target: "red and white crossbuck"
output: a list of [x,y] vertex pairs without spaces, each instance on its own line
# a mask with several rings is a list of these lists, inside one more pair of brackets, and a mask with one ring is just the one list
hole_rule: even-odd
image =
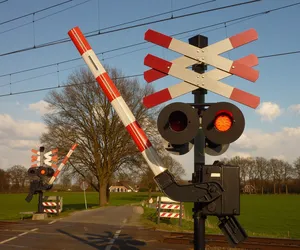
[[[145,57],[144,64],[153,68],[143,73],[145,80],[149,83],[168,75],[181,79],[183,82],[172,86],[145,97],[142,101],[146,107],[150,108],[192,91],[200,87],[255,109],[260,104],[260,98],[242,90],[220,82],[220,80],[231,75],[235,75],[250,81],[255,82],[259,76],[259,72],[251,67],[258,65],[258,58],[252,54],[235,61],[230,60],[219,55],[220,54],[251,42],[258,39],[257,31],[251,29],[203,48],[199,48],[150,29],[145,34],[145,40],[185,55],[170,62],[150,54]],[[208,64],[217,68],[201,74],[185,68],[198,63]]]

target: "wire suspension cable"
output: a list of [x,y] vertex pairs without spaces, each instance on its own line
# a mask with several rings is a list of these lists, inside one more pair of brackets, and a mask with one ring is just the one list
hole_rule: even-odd
[[[231,23],[235,22],[238,23],[263,15],[269,14],[275,11],[277,11],[285,8],[294,6],[295,4],[291,4],[293,5],[288,5],[278,8],[272,9],[265,11],[236,18],[227,20],[213,24],[205,26],[200,27],[195,29],[188,30],[183,32],[172,34],[169,36],[177,36],[188,33],[214,27],[216,26],[223,25],[226,21],[227,25],[227,26],[232,25]],[[0,77],[8,76],[10,74],[17,74],[49,67],[54,66],[57,64],[62,64],[75,61],[81,59],[81,57],[77,57],[75,58],[74,58],[54,63],[36,67],[18,71],[0,75]],[[104,54],[133,47],[149,43],[146,41],[142,42],[141,42],[128,45],[108,50],[96,53],[96,55]],[[154,48],[154,45],[150,46]],[[300,3],[300,2],[296,4],[299,5]],[[139,51],[140,49],[136,50]]]
[[[88,33],[98,32],[96,34],[86,35],[85,35],[87,38],[115,32],[122,31],[147,25],[157,23],[168,21],[195,15],[207,13],[209,12],[222,10],[239,6],[258,2],[263,1],[261,0],[252,0],[246,2],[219,7],[202,11],[195,12],[182,15],[179,16],[166,18],[154,21],[148,22],[143,23],[116,29],[103,32],[100,33],[100,30],[91,32]],[[55,45],[64,43],[72,41],[68,38],[63,38],[63,39],[41,44],[34,47],[30,47],[17,50],[4,53],[0,54],[0,57],[14,54],[41,48]]]

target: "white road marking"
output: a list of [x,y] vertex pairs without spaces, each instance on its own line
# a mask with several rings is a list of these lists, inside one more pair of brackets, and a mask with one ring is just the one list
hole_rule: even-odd
[[1,242],[0,243],[1,244],[8,242],[17,238],[17,237],[18,236],[14,237],[8,239]]
[[121,230],[120,230],[116,231],[116,232],[112,239],[110,240],[109,245],[106,246],[105,250],[110,250],[113,245],[114,241],[118,238],[120,233],[121,233]]
[[28,231],[23,233],[22,233],[17,236],[22,236],[28,234],[30,232]]
[[17,238],[27,234],[31,232],[33,232],[39,229],[37,228],[33,229],[30,230],[17,235],[18,236],[12,237],[10,238],[0,242],[0,244],[3,244],[12,240],[17,239]]
[[58,221],[59,220],[63,219],[61,218],[59,219],[57,219],[50,222],[47,224],[52,224]]

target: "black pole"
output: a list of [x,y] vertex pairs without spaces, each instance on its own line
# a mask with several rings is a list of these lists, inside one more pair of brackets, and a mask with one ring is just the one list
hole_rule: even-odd
[[44,213],[43,208],[42,201],[43,203],[43,191],[38,191],[38,213]]
[[[205,137],[201,128],[200,128],[197,135],[194,139],[194,171],[192,181],[194,183],[202,183],[202,169],[205,164]],[[201,203],[195,201],[193,210],[194,226],[194,250],[205,250],[205,224],[206,216],[202,214],[202,208]],[[189,39],[189,44],[201,48],[208,46],[208,38],[204,36],[198,35]],[[192,92],[194,95],[194,103],[205,103],[205,95],[208,92],[204,89],[200,88]],[[195,72],[202,73],[206,70],[206,66],[202,64],[195,64],[192,68]]]

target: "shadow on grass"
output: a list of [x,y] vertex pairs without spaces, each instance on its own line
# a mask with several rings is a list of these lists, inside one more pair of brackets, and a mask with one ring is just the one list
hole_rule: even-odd
[[127,234],[119,234],[117,239],[116,237],[113,233],[109,231],[105,231],[104,234],[96,234],[86,233],[86,239],[77,236],[63,230],[59,229],[57,231],[61,233],[79,241],[84,244],[88,245],[96,249],[101,250],[106,250],[108,246],[110,246],[109,250],[116,250],[120,249],[125,250],[139,250],[138,246],[145,246],[146,244],[145,242],[133,239],[132,237]]
[[[85,208],[85,204],[79,203],[81,204],[63,204],[63,211],[72,210],[84,210]],[[99,204],[95,204],[97,203],[93,204],[88,204],[88,206],[86,207],[91,208],[97,206],[99,206]]]

